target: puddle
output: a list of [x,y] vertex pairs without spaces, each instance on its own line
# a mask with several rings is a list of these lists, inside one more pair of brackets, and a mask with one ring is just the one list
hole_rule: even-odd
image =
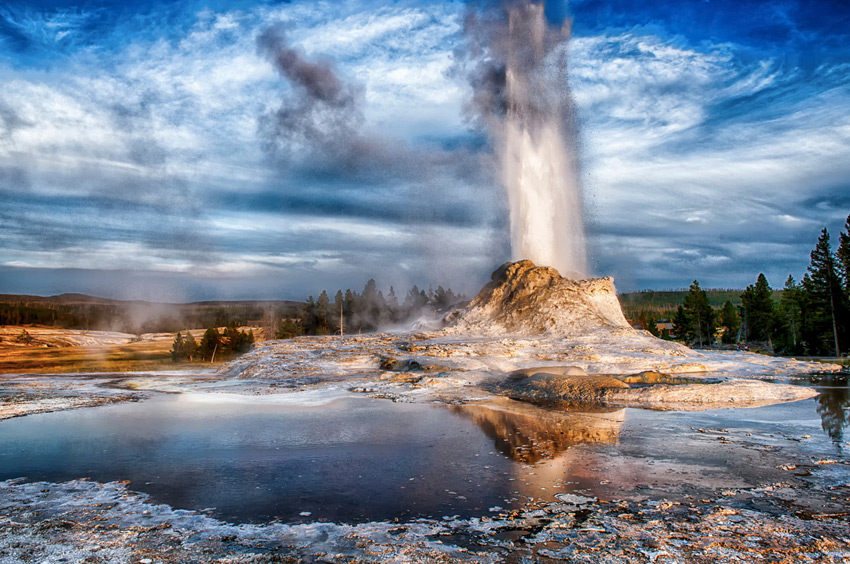
[[[554,494],[566,492],[609,499],[691,497],[720,488],[750,487],[789,479],[788,471],[777,467],[792,457],[847,459],[843,451],[850,393],[845,382],[821,380],[811,383],[824,392],[818,398],[768,407],[697,412],[665,412],[625,409],[589,412],[558,412],[507,399],[489,405],[449,406],[438,404],[406,404],[351,396],[320,405],[216,400],[212,393],[199,402],[190,395],[168,395],[147,401],[35,415],[0,422],[0,480],[19,477],[57,482],[86,477],[99,481],[131,480],[130,488],[176,508],[203,510],[230,522],[356,522],[493,515],[533,500],[554,501]],[[849,481],[846,463],[832,467],[829,480]]]

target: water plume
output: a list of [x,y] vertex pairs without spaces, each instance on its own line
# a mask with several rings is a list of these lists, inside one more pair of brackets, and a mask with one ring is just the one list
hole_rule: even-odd
[[580,277],[587,275],[587,258],[572,101],[567,82],[566,46],[570,36],[569,24],[555,26],[547,20],[543,3],[520,0],[503,4],[500,10],[471,9],[466,18],[467,58],[477,61],[469,76],[474,92],[471,106],[493,140],[500,167],[501,180],[506,190],[510,207],[511,251],[513,260],[529,259],[536,264],[554,267],[565,276]]

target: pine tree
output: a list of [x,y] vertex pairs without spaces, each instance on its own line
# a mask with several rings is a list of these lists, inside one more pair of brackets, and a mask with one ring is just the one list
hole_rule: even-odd
[[222,337],[220,354],[227,356],[236,353],[240,345],[240,333],[235,321],[231,321],[225,329]]
[[330,333],[329,325],[330,326],[329,318],[330,314],[330,301],[327,292],[323,289],[316,303],[316,316],[317,334],[325,335]]
[[772,346],[771,334],[773,322],[774,305],[772,298],[772,291],[764,274],[759,274],[756,284],[748,286],[741,295],[742,305],[746,312],[746,341],[767,341]]
[[184,341],[182,336],[180,332],[178,332],[173,343],[170,353],[171,353],[171,358],[173,362],[179,362],[185,358]]
[[346,318],[351,319],[353,315],[356,308],[357,295],[348,288],[345,293],[344,302],[344,313]]
[[222,343],[221,336],[216,327],[210,327],[205,332],[201,340],[199,347],[199,353],[203,360],[213,360],[220,351]]
[[841,352],[844,333],[843,323],[846,316],[845,296],[841,284],[836,257],[832,252],[828,230],[824,227],[815,248],[811,253],[811,263],[802,283],[804,294],[804,304],[807,310],[807,321],[803,337],[812,352],[825,352],[831,349],[839,356]]
[[714,312],[710,304],[706,292],[700,288],[698,281],[694,280],[684,300],[683,309],[686,333],[686,342],[694,342],[701,347],[705,344],[712,345],[716,328]]
[[318,324],[316,303],[315,303],[312,294],[305,303],[302,318],[302,324],[305,334],[310,335],[315,335],[317,330]]
[[688,340],[688,328],[689,322],[683,306],[681,304],[677,309],[676,313],[673,318],[673,334],[676,339],[687,342]]
[[845,224],[844,231],[839,236],[839,243],[837,251],[837,257],[840,265],[841,275],[843,282],[845,297],[850,300],[850,216],[847,217]]
[[290,339],[296,337],[301,334],[301,328],[296,324],[294,320],[286,318],[279,326],[275,336],[276,339]]
[[392,322],[396,322],[400,320],[399,316],[399,312],[400,306],[396,295],[393,286],[390,286],[389,291],[386,297],[386,305],[389,317]]
[[655,320],[653,316],[649,316],[646,330],[655,337],[659,337],[660,333]]
[[183,341],[183,353],[186,358],[191,362],[192,362],[198,350],[198,345],[194,337],[190,331],[187,331],[186,336]]
[[247,333],[243,330],[239,331],[235,346],[234,346],[233,350],[235,354],[240,355],[250,351],[253,346],[255,340],[253,330]]
[[722,309],[719,316],[719,325],[724,328],[722,338],[722,342],[726,344],[731,344],[737,341],[738,337],[738,333],[741,326],[741,321],[736,308],[731,301],[727,300]]
[[786,281],[779,304],[776,309],[777,341],[776,345],[784,352],[790,354],[800,354],[802,342],[800,336],[803,323],[802,298],[802,290],[796,283],[792,275]]
[[336,325],[339,330],[340,325],[344,323],[343,318],[344,320],[345,299],[344,295],[341,290],[338,290],[335,295],[334,299],[332,317],[337,319]]

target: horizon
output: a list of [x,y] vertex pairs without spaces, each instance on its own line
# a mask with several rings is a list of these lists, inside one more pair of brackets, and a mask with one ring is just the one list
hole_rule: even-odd
[[[32,297],[46,299],[67,296],[77,296],[119,302],[141,302],[162,305],[187,305],[211,302],[223,302],[227,303],[244,302],[303,302],[311,297],[315,299],[324,289],[332,299],[337,290],[350,290],[361,294],[361,289],[344,286],[337,288],[323,288],[303,298],[291,297],[230,298],[224,299],[197,300],[178,302],[159,302],[154,300],[127,298],[117,298],[101,295],[95,295],[76,292],[62,292],[54,294],[26,294],[1,292],[0,297],[10,296],[15,297]],[[686,293],[690,290],[687,286],[679,288],[647,289],[624,291],[617,290],[617,296],[645,293]],[[744,292],[744,288],[714,287],[700,287],[700,289],[708,293],[715,292]],[[401,299],[409,288],[396,289],[397,296],[402,291]],[[378,280],[378,290],[384,292],[388,290],[390,286],[382,287]],[[784,288],[771,286],[772,292],[782,292]],[[478,292],[471,295],[463,295],[468,299],[472,299]],[[445,288],[450,291],[454,288]],[[423,286],[420,290],[426,290]],[[434,290],[430,286],[428,290]]]
[[[341,5],[301,1],[171,2],[148,0],[129,3],[13,0],[0,10],[0,138],[0,293],[39,295],[68,293],[172,303],[309,295],[348,287],[359,292],[370,277],[383,288],[441,285],[472,296],[510,256],[506,196],[494,176],[491,143],[466,112],[473,91],[458,65],[467,3],[359,0]],[[850,89],[845,76],[850,65],[850,6],[840,1],[764,3],[755,1],[611,2],[547,2],[550,24],[573,23],[569,52],[569,84],[576,110],[590,268],[594,276],[613,276],[620,293],[686,287],[696,278],[704,288],[746,287],[762,272],[779,289],[789,274],[800,281],[822,228],[828,228],[834,244],[850,210]],[[259,37],[280,25],[289,46],[306,61],[333,71],[353,111],[338,118],[353,139],[330,135],[296,144],[274,129],[276,115],[304,107],[296,89],[258,46]]]

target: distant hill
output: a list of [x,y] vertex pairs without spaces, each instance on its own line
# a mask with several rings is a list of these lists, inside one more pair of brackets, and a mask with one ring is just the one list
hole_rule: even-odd
[[[649,290],[619,294],[618,297],[626,317],[633,323],[641,313],[645,313],[656,320],[663,319],[671,319],[679,306],[683,304],[688,289],[659,291]],[[733,305],[740,306],[743,290],[735,289],[705,289],[710,304],[715,308],[721,308],[727,301],[731,301]],[[774,300],[778,301],[781,295],[781,290],[775,290],[773,294]]]
[[226,325],[233,321],[240,325],[259,324],[269,316],[296,317],[301,313],[305,303],[288,300],[268,300],[206,301],[187,303],[165,303],[117,300],[73,293],[67,293],[54,296],[0,294],[0,325],[37,324],[72,329],[105,330],[138,334],[143,333],[166,332]]

